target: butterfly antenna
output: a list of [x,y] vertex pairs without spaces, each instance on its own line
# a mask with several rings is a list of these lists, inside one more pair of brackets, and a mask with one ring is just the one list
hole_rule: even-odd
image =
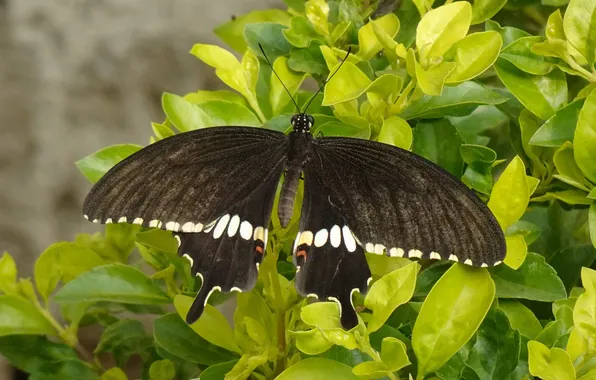
[[348,47],[347,53],[346,55],[340,63],[336,70],[332,73],[319,89],[309,100],[307,104],[302,113],[305,113],[308,108],[316,96],[322,91],[325,86],[333,77],[339,70],[347,59],[351,51],[351,47]]
[[261,44],[259,43],[258,45],[266,61],[270,67],[272,71],[278,79],[285,90],[294,104],[298,112],[299,113],[300,113],[300,109],[297,103],[279,76],[274,69],[272,64],[266,54]]

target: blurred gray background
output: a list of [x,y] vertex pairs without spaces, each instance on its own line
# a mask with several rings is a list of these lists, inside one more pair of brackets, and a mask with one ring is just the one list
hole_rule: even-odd
[[[181,94],[198,89],[222,88],[212,70],[187,53],[195,42],[218,43],[211,29],[235,16],[254,10],[283,6],[280,0],[0,0],[0,254],[6,250],[17,260],[21,277],[31,276],[34,259],[50,244],[56,241],[73,239],[77,232],[93,232],[95,227],[81,217],[81,205],[90,185],[74,165],[75,161],[107,145],[118,143],[146,144],[151,133],[150,121],[163,121],[160,104],[161,93],[165,91]],[[7,372],[0,370],[0,379],[12,378]]]

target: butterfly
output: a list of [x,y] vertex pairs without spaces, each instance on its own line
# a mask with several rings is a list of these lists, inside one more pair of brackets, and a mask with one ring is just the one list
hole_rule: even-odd
[[409,151],[382,143],[352,138],[315,136],[311,132],[316,120],[305,110],[291,117],[292,131],[288,134],[262,128],[226,126],[201,129],[175,135],[156,142],[129,156],[109,170],[91,189],[84,203],[83,211],[87,219],[97,223],[129,223],[171,231],[178,242],[178,254],[189,259],[192,273],[201,279],[202,285],[187,315],[186,321],[191,324],[199,318],[213,292],[248,291],[254,287],[267,242],[269,226],[278,185],[282,176],[284,180],[280,191],[277,212],[282,227],[286,227],[292,217],[299,181],[304,180],[304,193],[297,235],[292,250],[293,260],[296,267],[295,285],[299,294],[336,302],[339,306],[341,325],[348,330],[359,324],[352,300],[355,292],[366,293],[372,279],[364,251],[394,257],[447,260],[479,267],[489,267],[501,264],[506,251],[503,233],[495,217],[478,196],[455,177],[437,165]]

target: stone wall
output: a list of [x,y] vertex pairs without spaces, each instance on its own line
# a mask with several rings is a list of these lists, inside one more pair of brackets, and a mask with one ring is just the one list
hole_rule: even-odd
[[280,0],[0,0],[0,253],[7,249],[16,259],[23,276],[31,276],[34,259],[52,242],[72,239],[77,232],[92,232],[96,227],[82,219],[81,206],[90,185],[79,173],[73,162],[105,146],[117,143],[146,143],[150,134],[150,121],[163,119],[160,108],[160,94],[166,91],[180,94],[200,88],[209,89],[220,86],[212,70],[187,53],[195,42],[217,42],[210,30],[232,17],[253,10],[283,5]]

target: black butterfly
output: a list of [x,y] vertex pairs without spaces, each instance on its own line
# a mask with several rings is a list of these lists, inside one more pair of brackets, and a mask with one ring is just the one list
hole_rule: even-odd
[[298,293],[336,301],[340,305],[341,323],[347,330],[359,323],[351,301],[354,292],[366,292],[372,277],[364,255],[365,251],[397,257],[449,260],[475,266],[486,267],[500,264],[505,255],[504,236],[494,216],[480,199],[456,178],[435,164],[406,150],[380,143],[358,139],[335,137],[314,138],[310,131],[316,121],[311,116],[301,111],[291,118],[293,129],[288,135],[275,131],[248,127],[213,127],[179,134],[154,143],[130,156],[112,168],[91,190],[84,203],[85,218],[98,223],[130,223],[172,231],[179,242],[178,252],[190,261],[193,274],[202,278],[202,286],[186,318],[190,324],[199,318],[212,292],[248,291],[255,285],[259,266],[265,250],[271,213],[280,176],[285,172],[277,212],[282,226],[287,226],[291,218],[295,196],[302,174],[304,178],[304,195],[298,233],[294,243],[293,256],[297,269],[295,281]]

